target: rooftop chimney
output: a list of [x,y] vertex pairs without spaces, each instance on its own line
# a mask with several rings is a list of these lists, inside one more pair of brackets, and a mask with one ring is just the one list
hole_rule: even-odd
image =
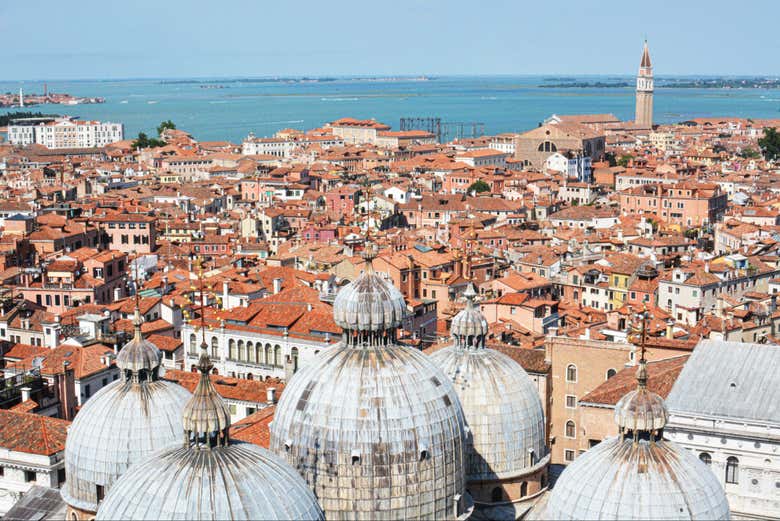
[[272,405],[276,404],[277,399],[276,398],[276,388],[272,387],[268,387],[266,391],[267,397],[267,403],[268,405]]
[[273,294],[277,294],[281,291],[283,279],[281,278],[274,278],[273,281]]
[[25,386],[25,387],[20,388],[21,394],[21,398],[22,402],[26,402],[30,400],[31,398],[31,390],[33,390],[29,387]]

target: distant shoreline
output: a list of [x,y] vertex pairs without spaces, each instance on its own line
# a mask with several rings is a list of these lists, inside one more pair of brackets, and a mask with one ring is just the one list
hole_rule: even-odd
[[[655,87],[660,89],[667,88],[690,89],[780,89],[780,79],[757,77],[755,78],[719,78],[685,79],[657,79]],[[541,88],[629,88],[635,85],[631,82],[626,81],[608,82],[567,81],[561,83],[537,85]]]
[[320,83],[343,82],[397,82],[420,81],[429,81],[437,79],[429,76],[416,76],[414,77],[350,77],[346,78],[330,77],[292,77],[270,78],[246,78],[224,79],[179,79],[161,80],[157,83],[164,85],[191,84],[200,84],[205,85],[216,84],[223,85],[233,83],[249,84],[258,83]]

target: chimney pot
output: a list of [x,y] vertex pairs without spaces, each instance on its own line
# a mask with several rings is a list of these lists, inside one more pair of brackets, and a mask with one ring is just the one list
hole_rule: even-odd
[[267,397],[267,404],[270,405],[274,405],[276,402],[276,388],[272,387],[268,387],[266,391]]

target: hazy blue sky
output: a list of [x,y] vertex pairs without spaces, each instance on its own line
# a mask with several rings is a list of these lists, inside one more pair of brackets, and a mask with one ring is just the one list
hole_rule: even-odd
[[201,76],[457,74],[633,74],[638,65],[643,37],[648,37],[657,74],[780,74],[780,56],[777,25],[780,14],[780,0],[677,0],[673,1],[589,0],[482,0],[391,0],[381,3],[375,0],[135,0],[126,3],[107,0],[0,0],[0,31],[1,39],[0,80]]

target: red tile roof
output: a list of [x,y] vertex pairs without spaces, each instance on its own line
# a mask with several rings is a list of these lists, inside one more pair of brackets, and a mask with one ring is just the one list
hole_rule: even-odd
[[47,456],[55,454],[64,450],[69,421],[23,412],[0,410],[0,447],[7,450]]
[[237,440],[257,445],[265,448],[269,448],[270,442],[270,424],[273,420],[275,410],[275,406],[271,406],[262,409],[232,425],[230,431],[231,437]]

